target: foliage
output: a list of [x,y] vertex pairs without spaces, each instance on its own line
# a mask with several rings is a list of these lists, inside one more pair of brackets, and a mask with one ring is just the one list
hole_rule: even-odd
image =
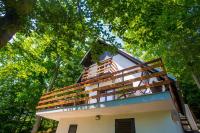
[[181,89],[182,87],[183,95],[187,96],[183,98],[185,99],[183,100],[187,101],[187,102],[193,110],[194,115],[195,113],[196,118],[200,118],[199,109],[200,111],[200,104],[199,106],[200,101],[199,96],[200,98],[200,93],[198,88],[193,84],[187,83],[181,83],[181,87],[180,85]]
[[[104,40],[119,48],[119,44],[115,42],[115,37],[110,32],[122,38],[124,42],[124,48],[135,56],[148,60],[158,57],[162,58],[169,72],[173,74],[179,81],[185,99],[190,105],[196,114],[200,111],[199,104],[199,96],[200,92],[197,86],[200,86],[200,27],[200,3],[196,0],[116,0],[109,1],[89,0],[76,1],[66,0],[14,0],[0,0],[0,47],[7,46],[0,49],[0,132],[30,132],[34,122],[35,108],[41,94],[52,89],[59,88],[74,83],[81,72],[81,68],[79,65],[81,58],[88,49],[92,47],[92,55],[94,60],[97,60],[99,54],[106,50],[115,52],[112,46],[105,49],[98,43],[93,43],[99,36],[103,36]],[[56,126],[56,123],[44,120],[39,130],[46,130],[51,126]],[[15,33],[17,33],[12,40],[8,42]],[[108,25],[105,29],[104,23]]]
[[[191,104],[191,95],[196,95],[193,97],[197,98],[200,92],[197,87],[200,89],[200,36],[199,27],[200,29],[200,2],[195,0],[146,0],[143,1],[139,0],[133,0],[135,1],[127,0],[121,1],[115,0],[103,2],[99,2],[92,0],[88,0],[87,3],[91,9],[94,18],[98,18],[111,25],[112,27],[112,31],[123,39],[125,46],[124,46],[126,50],[134,55],[139,57],[147,61],[156,57],[161,57],[163,60],[169,72],[173,74],[181,84],[187,85],[187,91],[183,88],[186,99]],[[191,90],[196,90],[198,93],[185,93],[185,92],[189,91],[194,92]],[[194,102],[199,106],[198,100],[193,99],[193,103]]]
[[[112,41],[115,37],[108,35],[106,31],[103,31],[102,24],[90,18],[90,10],[83,2],[79,1],[53,0],[40,0],[20,1],[0,0],[0,22],[1,26],[0,31],[0,47],[5,46],[7,41],[17,32],[18,32],[10,42],[0,52],[0,98],[1,96],[0,111],[0,132],[30,132],[34,122],[35,107],[42,93],[74,83],[79,75],[81,70],[79,63],[82,56],[89,49],[88,47],[100,36],[101,32],[106,36],[108,41]],[[41,130],[48,128],[48,124],[42,123]],[[94,58],[95,60],[99,54],[95,54]]]
[[[0,96],[1,100],[0,107],[1,108],[0,113],[1,117],[0,118],[0,132],[29,132],[32,127],[34,121],[35,113],[35,108],[40,97],[42,92],[46,92],[48,86],[51,82],[52,78],[55,73],[55,66],[57,59],[58,53],[61,58],[57,76],[54,85],[53,83],[53,88],[57,88],[74,83],[78,77],[82,68],[78,65],[83,54],[88,48],[77,42],[76,45],[71,45],[74,47],[69,47],[59,40],[60,41],[55,41],[53,37],[47,34],[40,36],[36,33],[32,33],[30,37],[26,37],[22,35],[17,35],[15,41],[11,44],[4,48],[0,53],[1,59],[0,76]],[[44,127],[49,124],[45,124]]]

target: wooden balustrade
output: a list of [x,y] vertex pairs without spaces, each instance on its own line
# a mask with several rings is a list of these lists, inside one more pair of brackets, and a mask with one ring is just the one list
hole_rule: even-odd
[[[110,73],[103,74],[99,76],[92,79],[89,79],[73,85],[65,87],[61,89],[50,92],[45,94],[41,97],[37,107],[35,109],[40,110],[50,108],[55,108],[65,106],[70,106],[82,104],[88,104],[88,100],[89,101],[93,99],[97,99],[97,102],[101,102],[98,100],[103,97],[113,96],[116,97],[112,100],[121,99],[123,95],[124,96],[126,97],[123,98],[136,96],[135,93],[137,91],[141,91],[147,89],[151,90],[153,88],[159,90],[158,92],[168,90],[171,81],[167,78],[166,73],[166,72],[162,63],[161,59],[155,59],[155,60],[134,66],[121,70]],[[149,80],[151,79],[157,79],[153,82],[148,84],[140,84],[139,86],[135,86],[132,84],[139,82],[141,82],[145,80]],[[97,95],[88,95],[94,92],[102,92],[100,91],[105,91],[107,92],[102,94],[100,93],[95,94]],[[141,73],[145,72],[149,73],[147,75],[133,76]],[[96,86],[94,85],[98,86],[88,90],[84,89],[89,86]],[[160,90],[157,88],[165,86],[165,90]],[[116,81],[105,85],[103,83],[109,82],[112,81]],[[147,94],[151,94],[154,93],[152,90],[151,92]],[[108,92],[106,91],[112,90],[114,91]],[[154,69],[159,68],[159,71]],[[98,85],[103,84],[100,86]],[[129,78],[127,79],[128,76]]]
[[[105,73],[111,73],[117,71],[117,67],[116,65],[112,60],[112,58],[110,58],[105,60],[101,62],[100,62],[97,64],[95,64],[87,68],[86,67],[82,76],[82,81],[85,80],[89,80],[87,79],[93,78],[97,76],[101,75]],[[93,70],[90,69],[97,69],[92,71],[94,71],[95,72],[90,72]]]
[[156,62],[160,62],[161,59],[159,58],[157,59],[151,60],[151,61],[136,65],[122,70],[120,70],[111,74],[107,74],[99,76],[95,78],[86,80],[87,81],[83,81],[79,83],[64,87],[60,89],[56,89],[51,91],[44,94],[43,96],[48,95],[55,92],[60,91],[71,88],[83,85],[83,84],[87,84],[96,83],[96,81],[98,81],[113,75],[115,74],[122,73],[125,71],[127,71],[131,69],[135,69],[139,67],[144,67],[145,65],[145,67],[149,65],[150,64],[152,64]]
[[[165,86],[168,90],[169,87],[167,87],[170,83],[170,80],[166,77],[166,72],[162,63],[161,59],[155,59],[155,60],[134,66],[121,70],[117,71],[115,70],[114,69],[112,73],[103,74],[97,77],[69,86],[63,88],[58,90],[55,90],[45,94],[41,97],[37,107],[35,108],[38,110],[49,108],[52,108],[64,106],[70,106],[80,104],[88,104],[88,101],[92,99],[99,99],[102,97],[112,96],[120,98],[124,95],[131,94],[131,92],[133,97],[134,95],[133,91],[134,92],[141,90],[148,89]],[[152,83],[146,84],[142,84],[139,86],[132,86],[134,85],[132,84],[140,81],[152,79],[152,78],[161,79],[157,81]],[[127,79],[129,80],[125,80],[123,79],[127,77],[136,74],[141,73],[144,72],[148,72],[148,75],[142,75],[138,77],[134,77]],[[93,92],[107,91],[109,90],[113,90],[112,92],[101,94],[102,93],[97,93],[97,94],[93,96],[89,96],[89,94]],[[109,81],[118,81],[115,83],[111,83],[107,85],[99,86],[99,84]],[[98,84],[98,86],[90,90],[85,90],[86,87],[95,85]],[[159,71],[155,71],[155,67],[160,69]],[[114,98],[114,100],[116,99],[118,98]],[[96,101],[99,102],[99,100]]]

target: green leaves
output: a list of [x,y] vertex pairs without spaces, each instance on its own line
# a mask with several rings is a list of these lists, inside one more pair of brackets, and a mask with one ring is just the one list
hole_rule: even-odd
[[[115,52],[118,45],[114,43],[115,37],[110,32],[122,38],[124,42],[124,48],[135,56],[148,60],[159,57],[163,59],[168,71],[174,75],[183,84],[189,89],[184,91],[187,101],[193,104],[192,97],[192,93],[186,93],[190,88],[195,89],[194,82],[191,75],[191,71],[198,77],[200,69],[200,34],[199,30],[200,24],[200,9],[199,2],[195,0],[186,1],[182,0],[142,0],[121,0],[103,1],[93,0],[79,1],[57,0],[38,0],[32,9],[33,1],[22,4],[13,3],[13,1],[9,4],[18,10],[20,14],[26,13],[20,17],[14,15],[20,22],[14,23],[12,30],[0,19],[1,27],[7,27],[0,31],[0,41],[3,34],[11,31],[11,36],[18,31],[13,40],[4,48],[0,52],[0,109],[0,118],[11,120],[3,122],[0,126],[5,126],[6,131],[10,128],[10,132],[19,132],[22,130],[21,126],[16,126],[16,121],[20,121],[28,119],[30,120],[35,111],[35,106],[41,94],[45,92],[49,89],[59,88],[74,83],[82,70],[79,63],[85,52],[92,47],[92,58],[96,61],[99,55],[105,51]],[[109,46],[105,48],[102,44],[94,43],[99,36],[103,36],[107,42],[113,44],[113,48]],[[5,13],[7,4],[0,6],[0,12]],[[30,126],[26,127],[24,132],[29,132]],[[108,28],[103,24],[109,24]],[[9,38],[4,38],[5,42]],[[30,118],[26,118],[27,113]]]
[[[4,118],[15,121],[14,119],[18,118],[22,125],[27,123],[22,122],[25,119],[32,119],[35,115],[35,107],[42,93],[47,91],[49,89],[60,88],[74,83],[80,74],[81,70],[79,63],[81,59],[87,48],[78,41],[74,41],[68,40],[74,45],[66,45],[66,41],[58,38],[60,37],[54,37],[54,34],[49,34],[49,32],[40,36],[35,32],[32,32],[29,37],[27,37],[21,34],[17,34],[13,42],[2,50],[0,53],[0,57],[2,57],[0,60],[0,93],[1,101],[0,105],[1,111],[0,109],[1,118]],[[13,122],[10,126],[10,121],[2,121],[0,131],[7,131],[17,132],[22,130],[21,126],[17,126],[18,123]],[[24,130],[28,132],[32,127],[33,121],[29,120],[30,124],[26,126]],[[23,117],[28,113],[26,112],[30,112],[27,117]],[[58,58],[56,57],[60,57],[58,64],[57,62]],[[11,108],[15,108],[15,110],[11,111]],[[7,127],[11,128],[9,131]]]
[[[125,49],[129,52],[136,56],[141,58],[147,61],[154,58],[161,57],[163,60],[168,71],[171,73],[183,84],[187,83],[187,88],[189,92],[190,87],[192,86],[191,90],[195,88],[194,84],[198,85],[200,72],[200,35],[199,31],[200,25],[200,10],[199,1],[191,0],[192,1],[174,0],[163,0],[159,1],[155,0],[147,0],[143,1],[139,0],[129,1],[122,1],[114,0],[107,2],[97,2],[93,0],[88,0],[88,4],[93,12],[93,17],[103,19],[103,21],[112,25],[112,31],[123,39]],[[187,100],[193,93],[184,93],[187,101],[189,102],[191,99]],[[196,74],[192,77],[192,73]],[[198,105],[194,98],[194,102]],[[193,78],[195,75],[196,79]]]

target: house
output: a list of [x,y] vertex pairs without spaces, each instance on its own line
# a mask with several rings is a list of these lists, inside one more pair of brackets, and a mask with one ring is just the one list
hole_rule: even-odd
[[[100,57],[98,63],[92,61],[91,53],[90,51],[86,54],[81,63],[84,66],[84,70],[76,84],[58,89],[42,95],[38,104],[36,114],[43,117],[54,120],[59,121],[56,133],[180,133],[197,131],[198,129],[192,114],[187,105],[185,105],[181,99],[175,79],[167,75],[164,65],[161,59],[157,59],[147,62],[140,61],[129,54],[122,50],[118,49],[117,53],[113,55],[109,52],[105,51]],[[100,45],[108,45],[99,40]]]

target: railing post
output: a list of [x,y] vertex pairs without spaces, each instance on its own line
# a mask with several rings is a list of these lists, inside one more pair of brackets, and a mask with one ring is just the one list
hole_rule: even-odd
[[76,106],[76,99],[74,99],[74,106]]
[[[166,69],[161,58],[160,59],[161,67],[164,73],[165,73],[164,80],[169,80],[169,78],[168,78]],[[168,86],[170,90],[171,94],[172,93],[172,89],[170,83]],[[166,92],[166,86],[168,85],[164,85],[165,89]],[[163,89],[162,88],[162,90],[163,90]]]
[[[117,99],[116,98],[116,89],[113,89],[113,100]],[[116,81],[111,78],[112,80],[113,85],[115,82]],[[107,92],[106,93],[107,95]],[[107,100],[107,97],[106,98]]]
[[[124,84],[125,80],[124,75],[124,71],[122,71],[122,79],[123,85],[126,85]],[[124,94],[124,98],[126,98],[126,95],[123,89],[123,94],[124,92],[123,96]],[[123,86],[123,87],[124,87],[124,86]]]
[[98,83],[97,86],[98,84],[97,96],[97,103],[101,102],[100,101],[100,96],[99,98],[100,93],[99,86],[99,81]]
[[74,106],[76,106],[76,95],[78,94],[74,95],[74,101],[73,99],[74,103]]
[[122,71],[122,82],[124,82],[124,71]]

